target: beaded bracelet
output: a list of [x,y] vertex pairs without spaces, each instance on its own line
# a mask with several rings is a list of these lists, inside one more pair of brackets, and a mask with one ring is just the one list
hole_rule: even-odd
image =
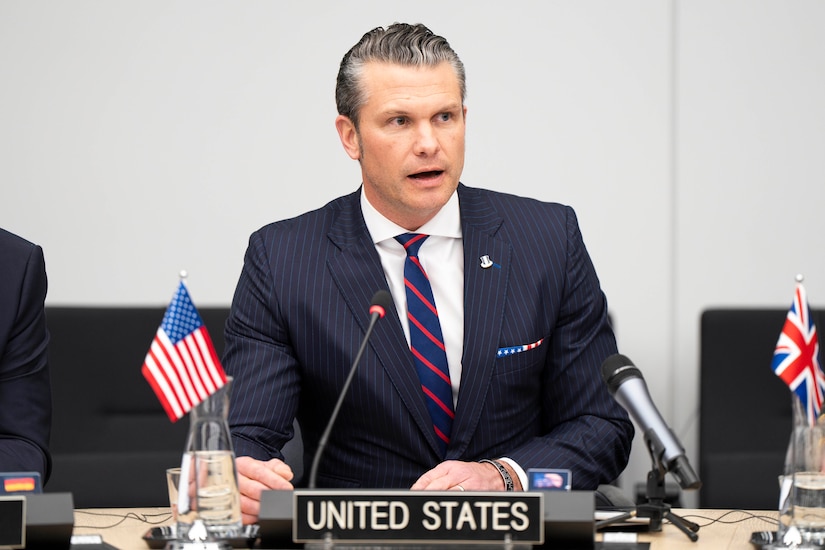
[[505,488],[505,491],[514,491],[515,489],[514,483],[512,478],[510,474],[504,466],[499,462],[494,460],[488,459],[482,459],[477,462],[492,464],[499,472],[503,480]]

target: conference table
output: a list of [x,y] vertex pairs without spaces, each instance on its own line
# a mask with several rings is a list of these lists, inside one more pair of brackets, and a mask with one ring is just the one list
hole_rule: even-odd
[[[741,549],[756,550],[756,546],[750,542],[753,532],[776,530],[777,511],[753,511],[706,509],[687,509],[673,508],[674,513],[699,525],[698,541],[692,542],[687,536],[666,520],[660,532],[636,532],[637,542],[649,542],[651,550],[710,549]],[[74,535],[100,535],[107,545],[123,550],[146,550],[151,547],[143,538],[152,528],[172,524],[172,517],[168,507],[152,508],[80,509],[74,511]],[[596,536],[596,541],[601,541],[604,535],[600,531]],[[603,543],[601,548],[612,548],[608,543]]]

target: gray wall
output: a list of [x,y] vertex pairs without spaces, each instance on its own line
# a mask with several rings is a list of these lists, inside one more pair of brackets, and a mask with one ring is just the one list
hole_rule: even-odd
[[[0,8],[0,226],[40,243],[45,249],[50,279],[49,304],[166,304],[182,268],[187,270],[196,305],[229,304],[249,234],[269,221],[296,215],[358,187],[360,171],[343,152],[334,129],[333,83],[341,56],[367,29],[397,21],[423,22],[449,39],[468,69],[468,147],[464,183],[567,203],[575,207],[614,316],[621,350],[639,365],[662,412],[680,436],[697,468],[698,324],[702,309],[719,305],[788,307],[796,272],[805,273],[812,306],[825,304],[825,256],[820,249],[825,188],[825,2],[816,0],[612,0],[473,2],[211,1],[2,0]],[[642,480],[651,465],[638,436],[632,462],[622,480],[624,488]]]

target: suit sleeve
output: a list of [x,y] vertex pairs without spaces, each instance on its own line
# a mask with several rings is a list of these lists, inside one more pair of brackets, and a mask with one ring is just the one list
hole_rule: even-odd
[[225,332],[226,346],[223,362],[227,374],[233,377],[233,384],[229,421],[235,453],[239,456],[249,456],[261,460],[284,457],[280,450],[293,436],[293,422],[297,408],[300,389],[298,363],[294,355],[287,327],[279,308],[269,256],[277,249],[271,233],[267,237],[260,233],[252,234],[245,257],[243,269],[237,286]]
[[39,246],[33,246],[25,264],[21,286],[7,287],[4,291],[19,291],[19,301],[13,298],[9,303],[17,305],[4,348],[0,354],[0,471],[39,471],[46,482],[52,466],[48,449],[51,421],[51,391],[48,364],[48,343],[49,339],[44,310],[47,282],[43,252]]
[[597,485],[614,481],[627,465],[634,429],[626,412],[609,393],[601,377],[601,363],[617,351],[616,341],[608,320],[606,299],[602,291],[593,265],[585,247],[574,212],[569,207],[566,222],[567,247],[564,276],[559,305],[541,378],[542,391],[541,418],[544,433],[508,455],[524,468],[537,467],[569,468],[573,471],[573,486],[578,489],[595,489]]

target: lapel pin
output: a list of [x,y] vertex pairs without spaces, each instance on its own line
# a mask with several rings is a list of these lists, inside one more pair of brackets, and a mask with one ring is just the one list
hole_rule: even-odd
[[494,262],[490,259],[489,255],[484,255],[480,257],[480,264],[481,268],[486,269],[493,267],[500,268],[501,266]]

